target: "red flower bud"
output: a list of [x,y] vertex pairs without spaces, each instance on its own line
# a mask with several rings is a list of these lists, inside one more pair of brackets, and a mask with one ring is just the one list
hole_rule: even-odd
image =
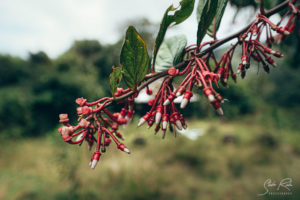
[[93,110],[91,107],[85,106],[83,108],[82,106],[81,112],[82,110],[82,114],[88,115],[92,114]]
[[111,139],[109,138],[105,138],[104,143],[105,146],[109,146],[111,142]]
[[203,91],[205,95],[211,103],[212,102],[215,100],[212,90],[210,89],[212,88],[207,87],[203,89]]
[[68,114],[59,114],[59,118],[60,118],[59,122],[61,123],[65,123],[69,122]]
[[126,152],[126,153],[130,154],[130,152],[128,148],[122,143],[119,143],[117,147],[119,149],[122,151]]
[[169,68],[168,73],[169,75],[173,76],[177,76],[179,72],[179,70],[174,67],[170,67],[172,68]]
[[80,106],[82,106],[80,107],[84,106],[87,101],[87,100],[82,97],[81,98],[77,98],[75,102]]
[[181,103],[180,108],[183,108],[181,109],[185,108],[188,103],[193,95],[194,94],[190,91],[186,91],[184,94],[183,99]]
[[153,105],[155,101],[155,99],[150,99],[148,102],[149,107],[150,106],[154,106]]
[[93,156],[92,156],[90,164],[89,164],[92,169],[94,169],[96,166],[100,158],[101,154],[100,152],[94,152]]
[[152,95],[153,92],[152,91],[149,87],[146,87],[146,92],[148,95]]
[[163,105],[166,106],[168,105],[177,97],[175,93],[171,92],[167,99],[165,101]]
[[87,128],[90,124],[90,122],[89,122],[85,119],[81,119],[78,125],[79,125],[80,128]]

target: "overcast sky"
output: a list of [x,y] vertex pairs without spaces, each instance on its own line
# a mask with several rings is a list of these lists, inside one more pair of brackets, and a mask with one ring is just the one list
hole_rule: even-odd
[[[26,57],[29,52],[45,51],[50,57],[54,58],[67,50],[75,39],[96,39],[105,44],[114,42],[124,33],[120,33],[118,26],[127,20],[145,17],[151,21],[157,23],[161,20],[165,10],[169,5],[173,4],[178,5],[179,0],[1,0],[0,5],[0,54],[10,54],[16,56]],[[229,6],[226,10],[218,36],[221,38],[241,28],[241,26],[249,23],[246,19],[249,15],[253,14],[253,10],[248,9],[242,14],[238,16],[237,21],[234,25],[231,22],[236,9]],[[168,34],[168,36],[180,33],[185,33],[188,37],[189,44],[196,42],[195,36],[197,27],[195,11],[192,16],[186,21],[178,26],[176,30],[171,30]]]

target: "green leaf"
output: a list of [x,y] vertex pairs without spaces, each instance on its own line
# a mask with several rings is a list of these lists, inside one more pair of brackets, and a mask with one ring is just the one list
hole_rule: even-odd
[[218,0],[199,0],[199,2],[197,10],[198,27],[197,36],[197,45],[200,45],[201,42],[206,33],[208,28],[211,24],[215,16],[217,10]]
[[209,26],[207,33],[209,35],[212,37],[213,37],[213,33],[214,25],[215,23],[215,32],[217,32],[219,28],[221,21],[222,18],[227,4],[228,2],[228,0],[218,0],[218,5],[215,17],[215,22]]
[[123,75],[125,82],[130,89],[135,90],[138,85],[143,81],[149,67],[149,58],[145,42],[133,26],[130,26],[127,30],[124,43],[121,51],[120,60],[124,74]]
[[156,38],[154,50],[152,63],[156,64],[156,58],[159,48],[163,41],[168,27],[173,23],[175,25],[179,24],[185,20],[191,15],[194,8],[194,4],[195,0],[182,0],[180,1],[180,5],[178,8],[174,8],[173,4],[167,9],[162,20],[158,34]]
[[115,66],[112,67],[113,71],[110,75],[109,79],[110,83],[110,87],[112,95],[114,96],[114,94],[115,94],[120,83],[122,79],[123,74],[122,73],[122,68],[120,67],[113,67]]
[[171,67],[181,62],[183,56],[183,52],[187,44],[187,40],[185,35],[178,35],[170,38],[166,40],[162,43],[160,48],[157,54],[157,57],[155,65],[155,72],[159,72],[167,70]]

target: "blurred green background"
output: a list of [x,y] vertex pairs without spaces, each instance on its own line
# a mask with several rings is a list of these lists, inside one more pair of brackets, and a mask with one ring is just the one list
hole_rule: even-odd
[[[103,45],[97,40],[85,40],[75,41],[68,51],[55,59],[50,59],[45,52],[31,53],[27,59],[5,55],[0,55],[0,170],[0,199],[179,199],[300,199],[300,141],[299,128],[300,96],[299,38],[298,30],[279,46],[273,48],[282,51],[286,56],[278,61],[278,68],[272,69],[269,76],[253,62],[245,80],[238,80],[238,84],[230,83],[230,88],[220,88],[221,94],[230,101],[223,104],[225,116],[219,117],[203,97],[197,102],[191,103],[183,112],[187,118],[189,129],[202,133],[195,141],[180,134],[175,138],[169,132],[165,140],[153,135],[153,130],[148,130],[144,127],[136,129],[137,119],[146,112],[148,107],[144,105],[137,105],[137,113],[132,124],[126,129],[122,130],[126,138],[125,143],[132,152],[131,156],[121,152],[111,145],[94,171],[87,166],[91,155],[85,143],[82,147],[65,144],[57,131],[58,126],[58,114],[67,112],[73,122],[76,116],[75,98],[82,96],[92,101],[104,96],[110,95],[108,78],[112,65],[118,66],[122,40],[110,45]],[[293,179],[292,195],[256,196],[265,191],[263,185],[266,179],[270,178],[278,183],[282,179],[288,177]],[[147,19],[129,22],[135,25],[151,48],[153,33],[148,29],[153,26]],[[238,65],[240,54],[236,54],[235,66]],[[224,49],[216,52],[220,56]]]

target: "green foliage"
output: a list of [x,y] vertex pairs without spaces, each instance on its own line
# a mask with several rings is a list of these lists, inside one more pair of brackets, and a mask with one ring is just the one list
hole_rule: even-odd
[[173,4],[167,9],[162,20],[158,34],[156,38],[155,43],[152,63],[155,64],[158,51],[164,39],[167,30],[170,25],[172,24],[176,25],[179,24],[185,20],[192,14],[194,7],[194,1],[196,0],[182,0],[180,1],[180,5],[178,8],[174,8]]
[[149,65],[149,58],[145,42],[144,41],[136,30],[133,26],[130,26],[127,30],[124,43],[121,51],[120,60],[124,74],[124,81],[126,82],[127,86],[133,90],[135,90],[138,85],[142,82],[145,76],[148,71]]
[[198,30],[197,31],[197,45],[201,45],[200,44],[206,33],[209,27],[212,23],[217,11],[218,5],[218,1],[216,0],[199,0],[198,6],[197,9]]
[[[230,3],[238,7],[239,8],[249,6],[253,6],[255,9],[257,6],[257,4],[255,0],[230,0]],[[269,0],[272,1],[274,0]],[[269,2],[268,0],[267,2]]]
[[112,95],[114,95],[115,94],[120,83],[122,79],[122,68],[120,67],[114,67],[113,65],[113,71],[110,76],[110,86]]
[[[101,161],[95,170],[87,170],[87,163],[91,154],[85,143],[81,147],[66,145],[56,131],[46,137],[18,140],[18,144],[13,140],[7,140],[1,143],[0,154],[0,184],[1,188],[0,195],[2,199],[70,199],[74,200],[81,199],[161,199],[166,200],[199,199],[203,200],[220,199],[228,195],[232,199],[254,200],[257,194],[264,191],[263,184],[268,177],[278,182],[285,177],[291,177],[293,181],[292,193],[288,199],[299,199],[299,185],[300,181],[299,172],[300,157],[298,152],[300,137],[297,130],[292,131],[285,129],[279,130],[273,127],[267,128],[272,134],[273,139],[281,143],[274,148],[265,147],[265,142],[260,142],[261,134],[265,132],[266,127],[257,124],[252,116],[251,121],[230,120],[230,122],[222,120],[205,120],[189,121],[189,130],[200,131],[204,133],[195,140],[191,140],[180,134],[175,138],[167,132],[167,140],[162,141],[159,137],[153,136],[153,130],[143,129],[137,129],[135,124],[129,125],[128,129],[124,129],[127,143],[133,152],[132,156],[127,156],[117,150],[116,146],[110,146],[110,157],[101,157]],[[224,143],[223,138],[230,134],[239,139],[239,143]],[[147,146],[135,145],[134,141],[137,136],[142,137],[147,141]]]
[[163,42],[158,52],[156,61],[155,66],[155,70],[156,72],[160,72],[166,70],[182,61],[183,53],[187,43],[187,40],[185,35],[178,35],[170,38],[169,38]]
[[217,32],[219,28],[224,12],[228,2],[228,0],[218,0],[218,2],[216,14],[214,18],[214,19],[213,23],[209,26],[207,33],[208,35],[213,36],[213,32],[215,28],[215,32]]

